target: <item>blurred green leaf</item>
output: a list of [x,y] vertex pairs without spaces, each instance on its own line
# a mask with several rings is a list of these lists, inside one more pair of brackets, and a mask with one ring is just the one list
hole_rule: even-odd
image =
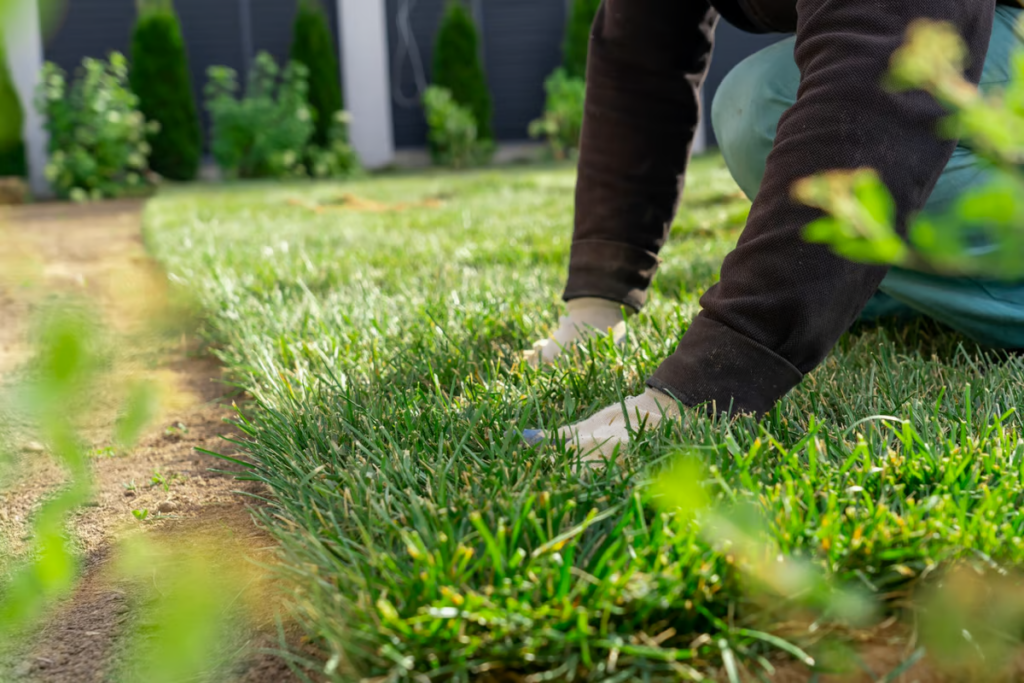
[[138,381],[133,384],[123,409],[116,423],[114,438],[119,447],[123,449],[131,449],[137,441],[142,431],[156,416],[158,409],[156,388],[151,381]]
[[654,502],[662,509],[680,514],[684,518],[689,518],[707,508],[710,499],[704,485],[706,474],[701,456],[696,453],[688,453],[677,456],[669,467],[657,476],[651,488]]

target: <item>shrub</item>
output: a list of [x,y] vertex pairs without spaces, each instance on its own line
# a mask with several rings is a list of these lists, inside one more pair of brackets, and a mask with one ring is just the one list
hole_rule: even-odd
[[239,85],[236,72],[228,67],[216,66],[208,69],[209,81],[206,86],[206,105],[212,120],[212,152],[217,163],[228,177],[239,178],[280,177],[305,175],[304,158],[314,127],[307,100],[307,74],[305,66],[291,61],[282,72],[270,54],[262,52],[255,59],[243,98],[239,98]]
[[196,177],[201,159],[203,138],[192,86],[185,48],[177,18],[170,3],[152,2],[140,5],[140,15],[132,37],[130,79],[132,89],[139,98],[139,107],[146,119],[159,122],[161,128],[149,140],[152,147],[150,165],[153,171],[173,180],[190,180]]
[[45,119],[50,138],[50,161],[46,169],[47,177],[59,195],[77,200],[119,196],[134,188],[142,188],[147,182],[150,146],[146,139],[148,133],[157,132],[159,124],[146,121],[138,106],[138,98],[127,86],[127,61],[123,55],[113,52],[108,61],[85,58],[80,75],[69,85],[65,72],[51,62],[45,65],[36,98],[36,106]]
[[23,113],[20,101],[11,79],[2,42],[0,40],[0,177],[11,176],[24,176],[26,172],[25,150],[22,138]]
[[476,121],[469,109],[458,104],[448,90],[437,86],[431,86],[423,93],[423,101],[429,129],[429,139],[433,158],[435,163],[456,168],[462,168],[487,161],[493,149],[493,144],[487,140],[479,140]]
[[317,178],[345,178],[358,174],[360,167],[359,160],[348,139],[347,125],[350,119],[348,113],[344,111],[336,111],[332,118],[332,123],[328,132],[328,142],[325,146],[311,145],[307,151],[309,174]]
[[333,38],[326,15],[318,0],[300,0],[293,28],[293,37],[290,60],[304,65],[308,71],[308,99],[315,126],[314,143],[325,148],[331,145],[331,133],[336,121],[336,114],[342,110],[343,102],[338,65]]
[[460,0],[451,0],[448,4],[440,25],[435,43],[433,63],[433,84],[447,90],[456,103],[468,109],[475,120],[478,140],[493,140],[491,120],[492,116],[492,105],[485,74],[479,56],[479,40],[476,26],[470,13]]
[[566,34],[563,49],[564,67],[569,77],[574,78],[585,79],[591,28],[600,4],[600,0],[573,0],[569,19],[567,23]]
[[531,137],[538,138],[542,137],[546,138],[553,156],[557,159],[564,159],[578,150],[583,118],[585,94],[585,83],[582,79],[569,76],[565,69],[559,68],[545,82],[547,97],[544,115],[530,124],[529,130]]

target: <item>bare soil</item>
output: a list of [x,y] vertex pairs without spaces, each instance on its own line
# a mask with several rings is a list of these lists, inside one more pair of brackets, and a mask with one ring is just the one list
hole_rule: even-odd
[[[32,315],[56,296],[81,298],[92,306],[112,349],[100,387],[83,413],[81,432],[92,445],[93,499],[74,516],[72,534],[82,557],[83,573],[74,593],[14,647],[0,647],[0,681],[80,683],[114,680],[123,676],[123,660],[141,628],[147,588],[112,571],[118,544],[136,534],[174,549],[214,541],[217,547],[215,571],[249,567],[245,584],[239,587],[239,619],[218,666],[217,680],[261,683],[296,680],[282,660],[262,650],[278,646],[276,619],[282,614],[281,599],[263,566],[273,562],[274,541],[254,523],[250,509],[261,490],[234,477],[241,467],[199,452],[198,448],[234,456],[234,446],[222,436],[239,437],[225,421],[233,415],[232,402],[245,400],[221,381],[222,370],[184,326],[170,300],[164,276],[144,251],[140,230],[142,202],[122,201],[83,206],[56,204],[19,207],[0,213],[0,385],[12,385],[30,354]],[[0,469],[0,571],[29,551],[31,514],[65,479],[65,472],[46,455],[46,448],[27,433],[13,436],[19,455]],[[135,448],[125,454],[111,448],[111,430],[130,383],[142,379],[157,387],[160,411]],[[159,571],[174,572],[170,567],[153,567],[155,585],[160,583]],[[141,522],[132,511],[147,515]]]

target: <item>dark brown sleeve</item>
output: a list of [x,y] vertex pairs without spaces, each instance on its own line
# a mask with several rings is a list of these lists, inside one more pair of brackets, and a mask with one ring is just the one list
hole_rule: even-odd
[[566,299],[597,295],[639,309],[658,263],[658,253],[665,241],[674,216],[699,116],[699,92],[709,64],[717,15],[707,0],[605,0],[598,12],[591,39],[587,77],[587,92],[576,194],[576,214]]
[[995,0],[799,0],[796,59],[802,75],[797,103],[782,117],[764,180],[737,248],[725,259],[720,282],[702,297],[702,309],[674,352],[648,382],[690,406],[714,401],[719,410],[764,413],[824,359],[876,290],[887,270],[848,262],[802,239],[803,227],[821,214],[792,202],[789,188],[800,178],[832,169],[875,168],[894,194],[900,226],[925,203],[957,143],[937,140],[934,133],[943,109],[924,93],[893,94],[879,86],[893,52],[902,44],[909,23],[922,15],[952,23],[966,39],[971,57],[968,79],[978,82],[993,26]]

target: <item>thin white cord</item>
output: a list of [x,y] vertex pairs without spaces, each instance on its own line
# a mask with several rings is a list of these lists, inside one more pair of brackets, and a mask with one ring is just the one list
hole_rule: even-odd
[[[418,45],[410,25],[410,15],[418,0],[399,0],[396,15],[396,26],[398,37],[398,42],[392,63],[392,96],[398,105],[405,108],[414,108],[419,106],[421,97],[428,85]],[[411,96],[406,95],[402,90],[402,69],[407,58],[412,70],[416,92]]]

